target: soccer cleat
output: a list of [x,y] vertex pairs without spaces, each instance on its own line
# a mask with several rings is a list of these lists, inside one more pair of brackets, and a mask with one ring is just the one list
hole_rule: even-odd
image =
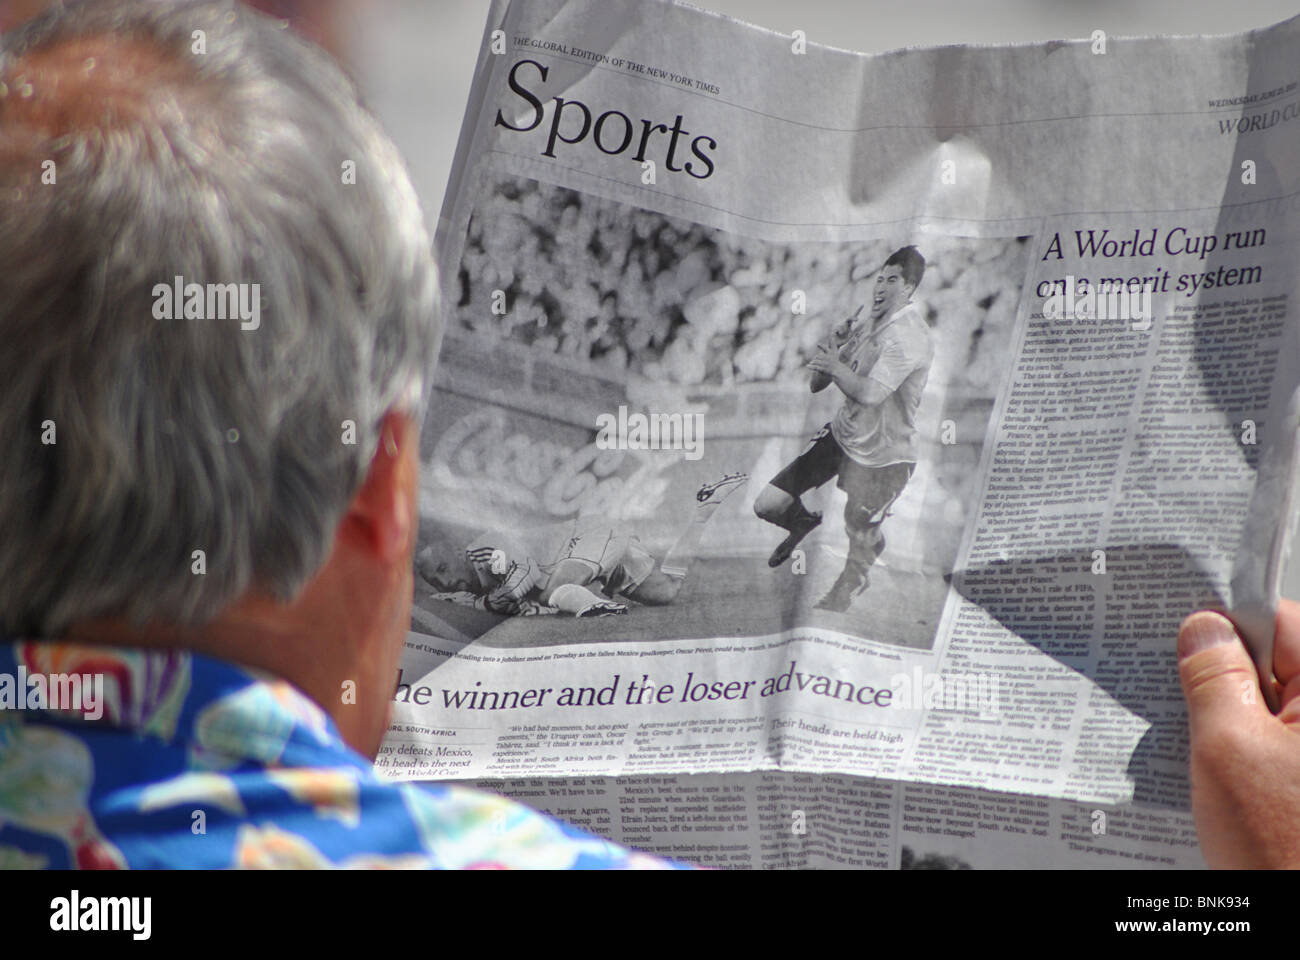
[[837,612],[847,612],[856,597],[866,590],[869,585],[868,571],[864,570],[857,574],[847,567],[837,579],[831,590],[815,605],[815,609]]
[[822,518],[821,513],[809,513],[807,517],[796,521],[796,525],[790,529],[789,534],[775,549],[768,559],[768,566],[774,568],[779,567],[788,560],[799,543],[813,530],[820,525]]
[[709,503],[719,503],[729,495],[736,487],[748,480],[748,474],[742,473],[727,474],[717,481],[702,485],[697,492],[696,499],[702,505]]
[[578,618],[590,618],[623,615],[629,613],[629,607],[625,604],[607,600],[602,600],[591,603],[574,614]]

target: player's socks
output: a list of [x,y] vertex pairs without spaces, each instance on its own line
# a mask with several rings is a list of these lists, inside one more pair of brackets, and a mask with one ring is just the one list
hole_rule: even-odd
[[789,531],[793,531],[806,526],[813,520],[820,522],[821,514],[808,511],[800,498],[796,497],[780,517],[772,521],[777,525],[782,527]]
[[605,598],[596,594],[584,586],[570,583],[558,586],[550,592],[549,604],[564,612],[577,616],[593,606],[608,602]]
[[877,560],[884,551],[886,542],[880,523],[875,523],[863,528],[848,528],[849,545],[847,559],[850,564],[863,570],[868,570]]
[[703,485],[696,494],[697,504],[691,521],[678,539],[665,555],[660,565],[660,570],[664,575],[678,579],[684,579],[698,552],[698,548],[708,523],[716,510],[726,498],[748,480],[748,475],[743,473],[727,474],[717,481]]
[[785,563],[790,557],[799,543],[821,523],[822,518],[819,513],[812,513],[805,508],[800,499],[796,498],[783,514],[776,522],[789,531],[788,536],[775,548],[768,561],[769,567],[776,568]]

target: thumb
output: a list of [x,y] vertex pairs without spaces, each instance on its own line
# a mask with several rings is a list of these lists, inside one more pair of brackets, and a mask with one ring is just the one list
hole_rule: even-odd
[[1254,665],[1233,624],[1220,614],[1202,610],[1183,621],[1178,637],[1179,672],[1189,712],[1190,733],[1193,738],[1212,732],[1253,726],[1259,719],[1270,716],[1259,688],[1259,679]]

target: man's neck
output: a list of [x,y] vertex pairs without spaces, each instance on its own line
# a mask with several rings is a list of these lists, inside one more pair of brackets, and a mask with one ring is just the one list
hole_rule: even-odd
[[[229,607],[215,620],[199,628],[157,623],[137,627],[121,619],[91,620],[72,625],[61,637],[69,643],[159,650],[178,649],[269,674],[290,682],[319,705],[336,723],[345,741],[368,758],[374,755],[384,728],[387,704],[368,704],[366,691],[390,689],[396,673],[396,659],[390,659],[392,624],[365,621],[360,613],[368,608],[358,603],[347,609],[337,605],[319,606],[315,595],[332,590],[338,595],[347,595],[340,585],[313,582],[298,601],[285,606],[263,595],[249,595]],[[357,693],[350,701],[343,696],[349,685]]]
[[909,300],[890,313],[882,315],[874,321],[871,333],[874,335],[894,321],[907,307],[911,305],[911,301]]
[[64,633],[62,639],[74,644],[155,650],[181,650],[274,675],[289,681],[325,706],[324,691],[335,689],[334,674],[347,671],[332,663],[327,636],[308,637],[304,627],[266,597],[244,598],[229,608],[216,620],[201,627],[189,627],[167,623],[152,623],[137,627],[121,619],[101,619],[76,623]]

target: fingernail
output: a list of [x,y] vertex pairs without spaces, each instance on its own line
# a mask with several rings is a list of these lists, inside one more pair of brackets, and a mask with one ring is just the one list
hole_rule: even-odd
[[1211,612],[1202,612],[1193,615],[1185,621],[1178,634],[1178,656],[1182,659],[1219,645],[1237,641],[1236,633],[1232,623],[1222,616]]

